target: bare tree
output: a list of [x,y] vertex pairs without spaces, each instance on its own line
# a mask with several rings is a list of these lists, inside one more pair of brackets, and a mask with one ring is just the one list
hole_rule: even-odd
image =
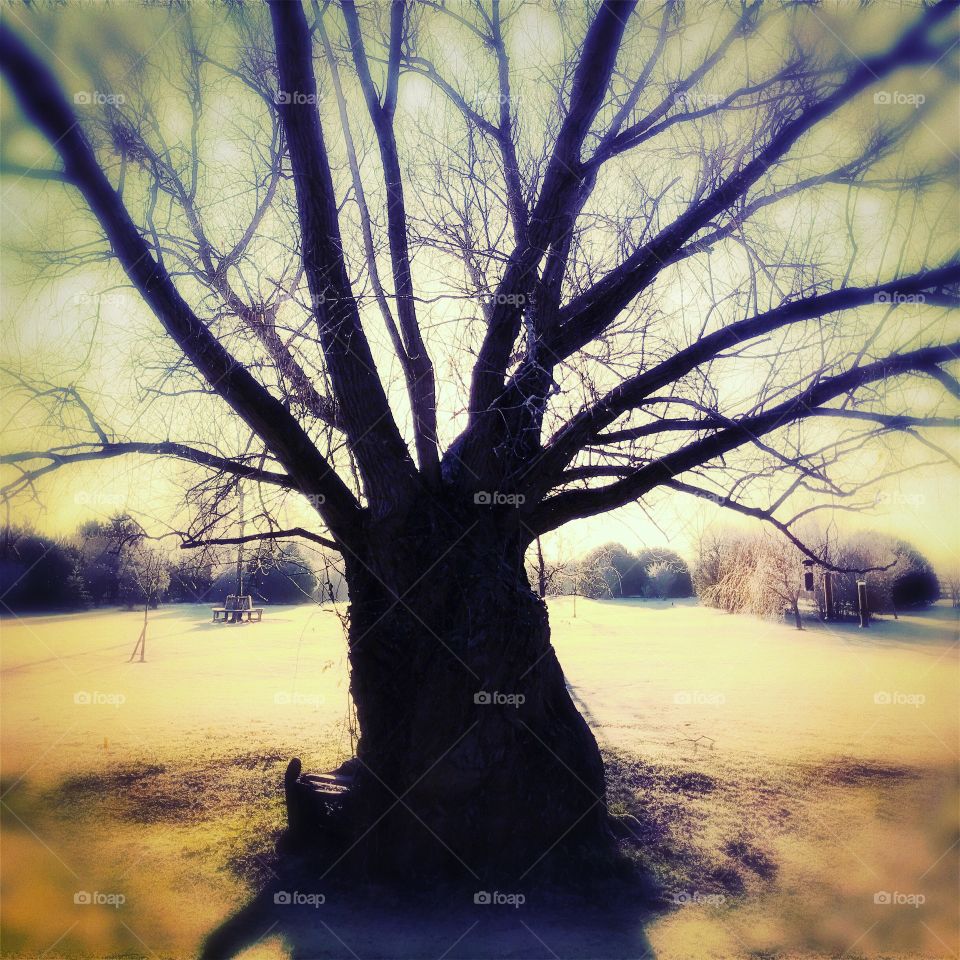
[[140,538],[130,545],[125,554],[124,561],[124,572],[143,599],[143,625],[134,648],[127,662],[133,662],[139,652],[139,662],[145,661],[149,611],[151,607],[156,607],[169,582],[169,562],[162,552],[146,543],[144,539]]
[[960,568],[955,564],[950,567],[941,575],[941,579],[944,585],[946,593],[952,603],[954,609],[960,608]]
[[645,570],[650,582],[649,587],[651,595],[658,599],[667,599],[670,595],[670,591],[677,576],[683,569],[674,561],[663,559],[650,563]]
[[702,601],[731,613],[750,610],[757,586],[756,567],[758,552],[758,539],[747,534],[728,531],[713,531],[703,537],[699,545],[699,556],[695,574],[696,590]]
[[747,612],[760,616],[779,618],[786,612],[790,613],[798,630],[804,629],[799,604],[803,588],[799,551],[782,537],[767,532],[763,534],[724,531],[708,535],[701,543],[700,560],[696,574],[699,594],[704,601],[732,613]]
[[611,598],[615,593],[620,594],[621,573],[613,561],[613,556],[610,546],[603,546],[593,550],[573,563],[570,568],[569,577],[573,597],[582,596],[594,599]]
[[760,589],[763,593],[763,599],[759,605],[759,612],[778,614],[789,613],[793,617],[796,630],[804,630],[799,602],[803,591],[802,579],[798,574],[799,555],[797,551],[782,539],[768,532],[761,545],[758,568]]
[[[521,876],[579,852],[609,848],[603,766],[594,737],[570,698],[550,640],[546,608],[527,583],[523,555],[536,538],[567,523],[671,492],[701,497],[789,528],[795,495],[863,503],[879,477],[859,475],[858,450],[899,433],[940,463],[950,459],[929,434],[957,422],[943,411],[960,393],[950,368],[960,346],[945,337],[946,311],[956,307],[960,266],[949,246],[954,165],[951,153],[913,147],[950,91],[957,57],[949,0],[907,13],[883,11],[889,44],[852,55],[814,5],[713,1],[637,6],[630,0],[539,9],[557,23],[555,52],[534,51],[519,27],[526,4],[499,2],[303,5],[285,0],[268,10],[232,4],[208,16],[167,10],[178,55],[134,51],[121,99],[96,97],[76,111],[56,78],[40,11],[6,16],[0,40],[4,74],[20,108],[60,158],[4,162],[11,176],[81,198],[107,241],[49,253],[51,269],[117,266],[168,339],[143,342],[140,389],[148,403],[173,403],[171,418],[148,439],[138,416],[116,428],[81,388],[15,371],[15,390],[65,422],[50,442],[7,452],[8,496],[34,493],[42,477],[72,463],[147,455],[179,459],[195,470],[188,543],[238,542],[232,490],[252,488],[244,538],[306,538],[342,554],[349,591],[351,686],[361,733],[347,834],[350,859],[371,872]],[[862,209],[890,202],[897,227],[881,239]],[[317,529],[278,521],[295,497],[314,510]],[[518,709],[478,702],[483,691],[525,695]],[[900,105],[903,70],[926,94]],[[176,108],[163,112],[150,99],[159,85]],[[235,109],[210,117],[226,96]]]
[[531,547],[532,557],[532,563],[528,562],[528,578],[533,584],[538,595],[543,598],[561,593],[561,588],[568,573],[571,561],[566,555],[561,546],[551,555],[545,553],[541,539],[537,537]]

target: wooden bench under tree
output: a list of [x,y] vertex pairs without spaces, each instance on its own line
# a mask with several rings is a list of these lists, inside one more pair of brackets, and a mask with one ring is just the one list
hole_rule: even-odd
[[349,760],[333,771],[317,774],[303,774],[300,758],[295,758],[290,761],[285,774],[284,782],[288,824],[288,836],[291,842],[298,845],[316,836],[318,829],[336,835],[340,825],[342,807],[353,785],[357,763],[355,759]]
[[223,606],[212,609],[214,623],[221,622],[229,622],[236,623],[243,622],[245,617],[246,622],[253,622],[255,616],[256,622],[260,622],[262,618],[263,608],[253,608],[251,595],[228,595]]

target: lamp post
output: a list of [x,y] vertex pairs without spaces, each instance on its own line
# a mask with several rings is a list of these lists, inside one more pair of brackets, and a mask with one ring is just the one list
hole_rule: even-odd
[[865,580],[857,580],[857,596],[858,602],[859,624],[860,628],[865,628],[869,627],[869,611],[867,593],[867,585]]
[[828,570],[824,570],[823,575],[824,598],[825,612],[825,620],[830,621],[835,619],[834,599],[833,594],[832,572]]
[[[824,619],[828,621],[833,620],[835,616],[834,608],[832,572],[828,570],[823,570],[824,612]],[[815,586],[814,569],[817,563],[812,559],[804,559],[802,563],[804,570],[803,576],[804,589],[809,592],[814,592]]]

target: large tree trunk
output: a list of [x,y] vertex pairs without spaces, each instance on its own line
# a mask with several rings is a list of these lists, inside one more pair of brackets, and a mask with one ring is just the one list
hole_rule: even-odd
[[529,588],[523,566],[524,537],[514,509],[456,508],[429,505],[403,522],[373,524],[362,553],[347,553],[347,577],[351,595],[350,638],[351,686],[361,730],[356,779],[346,807],[351,856],[368,873],[428,879],[455,873],[480,886],[569,869],[583,870],[585,860],[602,864],[609,850],[603,764],[594,737],[572,702],[550,640],[546,606]]

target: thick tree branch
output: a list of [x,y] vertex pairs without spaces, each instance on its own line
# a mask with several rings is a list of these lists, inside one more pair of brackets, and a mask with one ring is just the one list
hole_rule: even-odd
[[[960,417],[927,417],[907,415],[894,415],[868,411],[825,408],[816,411],[813,415],[819,417],[875,422],[889,430],[905,430],[913,428],[942,428],[955,429],[960,428]],[[657,436],[664,433],[704,431],[726,426],[728,421],[724,418],[710,419],[701,418],[679,419],[655,420],[637,427],[599,434],[596,439],[599,444],[615,444],[627,442],[649,436]],[[567,470],[561,476],[568,477],[571,471]]]
[[291,528],[241,536],[203,539],[190,539],[182,542],[179,548],[185,550],[217,545],[238,545],[251,542],[267,540],[299,538],[306,539],[333,550],[339,550],[340,546],[334,541],[300,527]]
[[374,512],[385,512],[410,495],[417,482],[417,474],[392,414],[362,326],[346,268],[332,176],[317,107],[318,97],[313,67],[311,37],[300,0],[276,0],[269,5],[275,38],[281,96],[280,111],[292,164],[301,232],[304,265],[319,330],[319,337],[348,438]]
[[589,27],[573,80],[568,111],[562,123],[542,183],[539,198],[530,217],[526,244],[515,251],[498,289],[498,299],[475,365],[471,389],[470,410],[475,415],[487,410],[501,393],[506,369],[519,330],[522,315],[536,286],[536,269],[552,243],[559,239],[569,225],[566,216],[586,175],[581,156],[583,142],[602,104],[627,22],[635,4],[632,0],[605,0]]
[[0,455],[0,464],[9,465],[44,458],[59,467],[82,461],[106,459],[132,454],[167,456],[188,461],[220,471],[230,473],[243,478],[280,486],[293,490],[298,489],[295,480],[288,475],[250,466],[237,459],[221,456],[184,444],[173,442],[140,442],[130,441],[86,445],[82,444],[40,451],[21,451]]
[[942,364],[960,358],[960,341],[948,345],[928,347],[888,357],[818,381],[796,396],[762,413],[736,421],[735,425],[694,442],[634,471],[624,478],[599,488],[563,492],[547,498],[531,509],[528,524],[534,535],[544,533],[572,520],[610,510],[635,500],[693,467],[699,466],[781,427],[814,415],[818,407],[836,397],[849,393],[866,384],[913,372],[926,372]]
[[[106,442],[98,444],[82,444],[42,451],[21,451],[0,455],[0,465],[17,466],[23,471],[18,478],[0,489],[0,498],[8,498],[44,475],[65,466],[88,461],[106,460],[128,455],[151,455],[177,458],[248,480],[279,486],[292,490],[298,490],[297,482],[288,475],[251,466],[239,460],[215,455],[201,449],[174,442]],[[29,469],[19,466],[37,460],[46,462],[43,466]]]
[[406,353],[402,337],[387,299],[387,295],[381,280],[374,243],[370,213],[363,184],[346,101],[340,77],[340,69],[323,22],[323,13],[318,0],[313,0],[317,32],[322,44],[329,69],[338,110],[354,192],[354,197],[358,210],[367,268],[374,296],[398,359],[404,364]]
[[899,556],[886,565],[857,568],[838,566],[829,561],[802,542],[790,529],[790,525],[774,517],[771,511],[753,507],[743,504],[726,497],[717,496],[704,489],[675,480],[665,483],[667,487],[714,503],[719,506],[749,517],[760,520],[773,526],[802,553],[825,569],[838,573],[854,573],[861,574],[886,571],[894,567],[899,561]]
[[571,460],[578,450],[597,439],[600,431],[656,391],[677,381],[697,367],[715,358],[724,351],[791,324],[821,317],[839,311],[879,302],[891,302],[894,297],[939,290],[960,282],[960,260],[942,267],[868,287],[850,287],[825,294],[788,301],[765,313],[730,324],[700,339],[661,363],[626,380],[570,421],[554,436],[520,483],[532,492],[547,489],[558,472]]
[[436,389],[433,366],[422,338],[417,317],[409,251],[407,217],[394,123],[399,77],[400,53],[405,15],[405,0],[394,0],[391,6],[390,45],[386,89],[382,105],[371,75],[357,12],[353,0],[343,0],[342,8],[349,35],[352,53],[379,146],[387,197],[387,228],[396,297],[396,308],[404,343],[404,352],[401,358],[407,380],[414,420],[415,442],[421,471],[429,486],[439,486],[439,458],[437,446]]
[[304,493],[320,495],[324,501],[323,514],[332,530],[345,533],[357,517],[357,501],[288,411],[219,343],[179,294],[170,277],[139,232],[119,196],[99,166],[75,116],[50,70],[6,25],[0,27],[0,57],[6,77],[24,111],[60,154],[66,175],[78,187],[105,232],[124,271],[175,342],[216,391],[264,441]]
[[[619,114],[589,163],[591,167],[598,167],[612,157],[644,141],[666,127],[683,119],[691,119],[691,114],[677,115],[664,122],[663,119],[673,106],[683,102],[684,96],[721,61],[733,43],[744,36],[755,26],[761,5],[758,0],[744,6],[741,15],[713,51],[681,82],[672,88],[670,94],[641,119],[621,131],[619,127],[625,118],[623,112]],[[665,6],[658,42],[658,50],[663,46],[672,5],[668,2]],[[726,104],[720,103],[698,113],[703,114],[716,111]],[[731,96],[731,101],[744,91],[739,91]]]

